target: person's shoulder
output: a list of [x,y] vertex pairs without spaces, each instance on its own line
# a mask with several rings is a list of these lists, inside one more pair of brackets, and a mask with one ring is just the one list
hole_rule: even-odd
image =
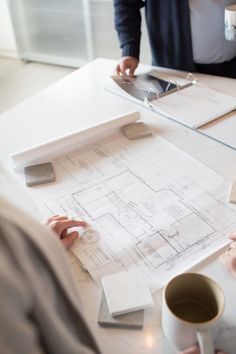
[[[20,293],[24,292],[24,280],[25,276],[20,263],[18,262],[21,258],[23,263],[26,256],[25,248],[22,243],[22,231],[15,225],[5,218],[0,215],[0,293],[7,293],[13,286],[16,291],[16,289],[21,290]],[[24,249],[24,252],[21,250]]]
[[5,239],[6,242],[8,242],[6,235],[9,234],[10,242],[14,242],[20,244],[26,243],[25,244],[31,243],[31,245],[37,248],[42,247],[46,244],[45,247],[55,247],[54,244],[57,241],[55,237],[51,237],[51,233],[49,229],[48,229],[37,221],[37,220],[14,204],[6,199],[0,198],[0,227],[1,233],[0,237]]
[[6,244],[10,242],[13,238],[17,237],[19,238],[22,232],[19,227],[12,222],[11,222],[5,217],[1,215],[0,216],[0,240],[5,242]]

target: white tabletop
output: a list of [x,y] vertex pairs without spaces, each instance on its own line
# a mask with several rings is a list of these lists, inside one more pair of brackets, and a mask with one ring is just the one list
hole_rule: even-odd
[[[236,151],[233,150],[202,135],[121,98],[105,90],[116,63],[106,59],[98,59],[74,72],[48,88],[1,115],[0,144],[0,162],[6,162],[9,154],[14,152],[75,131],[135,109],[139,110],[143,119],[155,129],[161,136],[190,154],[231,181],[236,180]],[[161,290],[154,295],[155,304],[154,308],[145,311],[145,318],[144,329],[135,331],[127,330],[103,329],[98,326],[96,322],[100,299],[101,289],[98,289],[88,274],[83,272],[75,259],[73,259],[73,267],[76,271],[76,276],[89,321],[103,353],[120,354],[174,352],[166,344],[164,349],[160,350],[162,334],[160,325],[161,303]],[[236,282],[219,263],[216,254],[193,270],[209,275],[216,280],[224,289],[226,300],[226,311],[222,321],[227,324],[231,337],[236,338],[236,322],[235,318],[236,308],[235,296],[236,292]],[[236,95],[236,80],[203,75],[199,75],[202,82],[213,88],[225,93]],[[21,206],[32,214],[35,209],[24,188],[15,186],[5,192]],[[141,71],[149,67],[140,67]]]

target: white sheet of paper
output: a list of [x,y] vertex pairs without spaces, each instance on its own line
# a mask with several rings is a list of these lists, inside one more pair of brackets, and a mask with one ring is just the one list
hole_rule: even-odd
[[167,116],[189,127],[196,129],[236,109],[236,103],[235,98],[219,92],[199,83],[179,91],[163,97],[157,101],[153,101],[152,104],[157,112],[163,113]]
[[228,234],[236,230],[236,206],[226,201],[229,185],[222,177],[173,145],[156,135],[143,140],[131,141],[118,133],[105,138],[96,144],[66,155],[54,161],[54,168],[58,180],[51,186],[46,185],[35,187],[28,191],[45,215],[60,214],[86,220],[92,228],[100,233],[100,240],[95,243],[86,243],[79,240],[73,245],[73,251],[88,270],[96,282],[101,283],[102,276],[129,269],[138,269],[142,271],[152,291],[156,290],[177,274],[190,268],[228,243]]

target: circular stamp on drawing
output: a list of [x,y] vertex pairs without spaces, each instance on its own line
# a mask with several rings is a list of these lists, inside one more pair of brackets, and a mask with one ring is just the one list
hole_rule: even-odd
[[80,236],[80,239],[83,243],[90,244],[98,242],[100,239],[100,233],[94,230],[88,230],[84,231]]

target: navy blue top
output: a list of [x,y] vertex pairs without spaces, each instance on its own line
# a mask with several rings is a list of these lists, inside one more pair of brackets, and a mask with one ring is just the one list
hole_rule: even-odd
[[115,27],[118,33],[120,43],[122,50],[122,56],[131,56],[139,58],[140,43],[141,35],[141,8],[145,7],[145,11],[147,27],[150,42],[152,57],[152,64],[156,66],[168,67],[181,70],[190,71],[196,71],[225,76],[236,77],[236,58],[228,62],[217,64],[194,64],[192,45],[190,18],[190,13],[188,0],[113,0],[115,12]]

